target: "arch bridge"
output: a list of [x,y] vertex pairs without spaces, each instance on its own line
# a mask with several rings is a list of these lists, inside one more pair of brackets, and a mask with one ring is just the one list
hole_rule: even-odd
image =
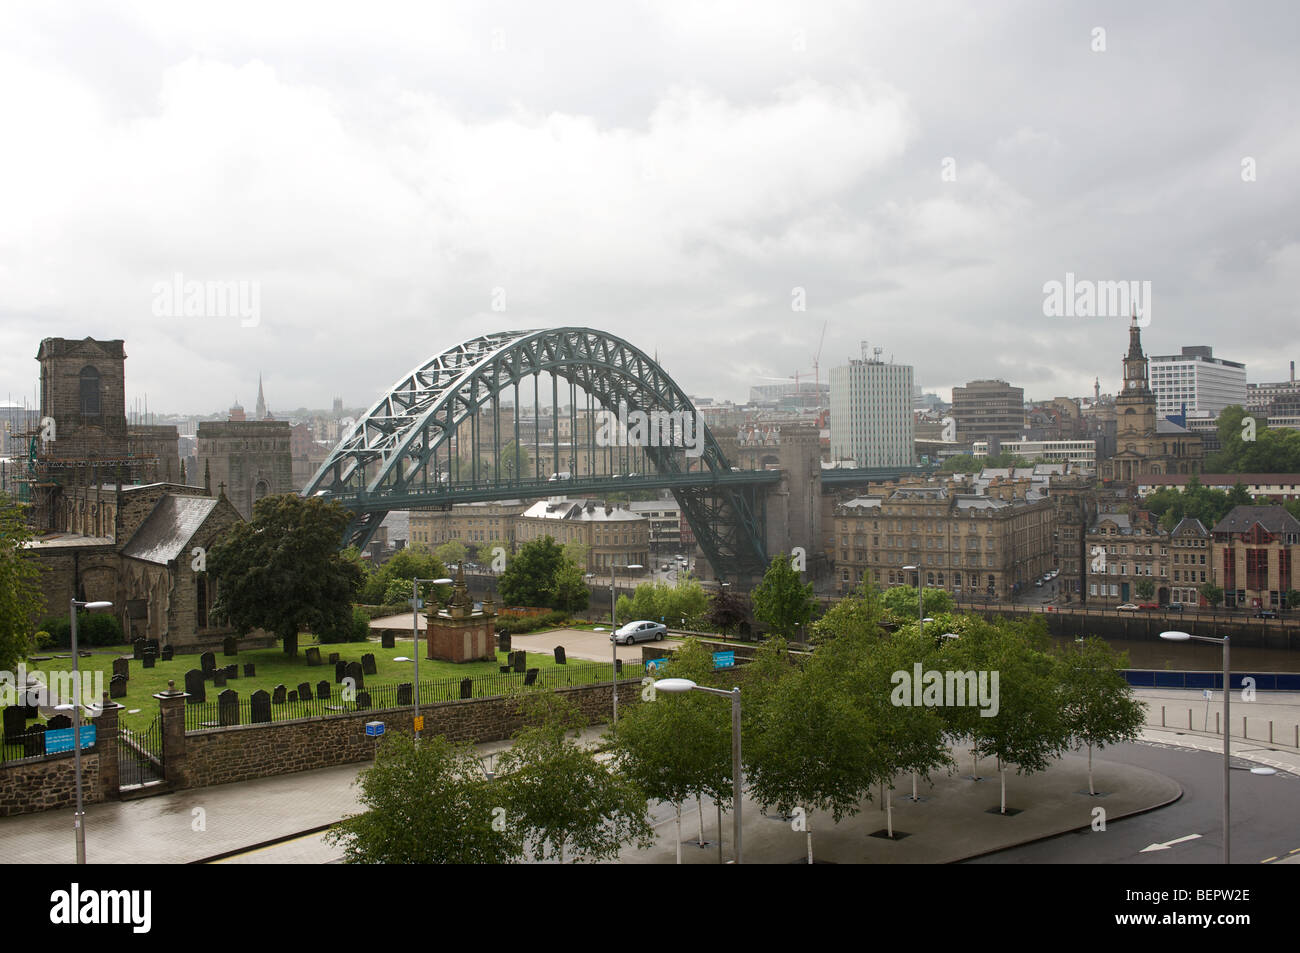
[[766,496],[783,478],[779,471],[733,470],[687,395],[653,359],[618,336],[587,328],[567,328],[499,332],[470,339],[425,361],[395,382],[342,439],[302,493],[338,501],[354,514],[344,542],[365,547],[389,511],[426,508],[449,509],[454,503],[554,496],[597,496],[671,489],[715,573],[730,576],[760,575],[767,564]]

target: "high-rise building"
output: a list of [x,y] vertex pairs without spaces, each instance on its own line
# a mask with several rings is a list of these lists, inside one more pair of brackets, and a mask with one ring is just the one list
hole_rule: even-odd
[[957,443],[998,440],[1002,442],[1016,441],[1022,437],[1025,426],[1024,393],[1023,388],[1013,387],[1003,380],[979,380],[968,382],[965,387],[954,387],[952,393],[952,415],[955,422]]
[[1214,357],[1210,346],[1191,346],[1181,348],[1181,355],[1150,356],[1150,385],[1156,399],[1157,414],[1161,417],[1181,414],[1184,404],[1188,412],[1205,411],[1215,414],[1230,405],[1245,405],[1247,398],[1246,368],[1244,364]]
[[862,359],[850,361],[847,365],[833,368],[830,373],[831,401],[830,439],[832,460],[852,460],[860,467],[910,466],[914,463],[913,366],[881,361],[879,348],[869,358],[864,344]]

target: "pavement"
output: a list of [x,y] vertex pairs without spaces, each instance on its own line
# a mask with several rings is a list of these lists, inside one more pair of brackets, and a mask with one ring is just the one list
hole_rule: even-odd
[[[890,799],[896,840],[874,835],[888,825],[880,795],[861,804],[859,813],[836,824],[830,816],[813,810],[802,823],[813,832],[814,860],[841,863],[946,863],[1090,826],[1094,807],[1104,807],[1108,821],[1170,804],[1182,795],[1182,787],[1171,778],[1139,766],[1106,761],[1105,752],[1094,753],[1094,783],[1101,796],[1089,796],[1085,755],[1069,754],[1038,775],[1006,774],[1007,804],[1018,812],[1008,816],[997,813],[1000,791],[994,764],[986,759],[978,764],[985,781],[971,781],[972,762],[968,751],[957,750],[957,770],[918,783],[919,803],[912,802],[910,776],[899,776]],[[355,781],[367,762],[125,801],[89,805],[86,811],[87,858],[90,863],[131,864],[212,862],[231,863],[324,863],[338,861],[342,851],[323,843],[321,829],[360,809]],[[0,818],[0,837],[8,863],[72,863],[75,858],[71,810]],[[796,820],[766,817],[747,799],[744,808],[745,863],[801,863],[806,857],[808,839]],[[1300,700],[1292,694],[1261,697],[1250,710],[1251,741],[1233,740],[1233,755],[1300,775],[1300,749],[1254,740],[1256,719],[1294,722]],[[1193,725],[1204,725],[1200,692],[1138,692],[1153,708],[1143,740],[1210,751],[1222,751],[1222,740],[1211,732],[1159,725],[1159,705],[1193,710]],[[622,863],[673,863],[676,851],[675,813],[670,805],[655,803],[650,809],[658,834],[657,845],[646,851],[624,851]],[[718,863],[716,808],[706,801],[703,820],[709,848],[684,847],[684,863]],[[683,838],[698,838],[697,807],[690,802],[684,811]],[[731,857],[732,821],[729,813],[723,819],[723,856]],[[480,755],[489,759],[509,746],[509,741],[478,745]],[[583,732],[583,743],[596,745],[604,729],[600,726]]]
[[[522,649],[530,652],[551,654],[556,646],[563,646],[567,658],[609,662],[613,653],[610,641],[608,627],[603,631],[592,631],[572,629],[559,629],[538,633],[515,635],[511,636],[511,647],[516,650]],[[662,648],[677,648],[683,643],[678,639],[666,638],[658,642],[642,642],[629,646],[619,644],[616,648],[617,657],[626,663],[633,663],[640,667],[643,646],[650,645]]]

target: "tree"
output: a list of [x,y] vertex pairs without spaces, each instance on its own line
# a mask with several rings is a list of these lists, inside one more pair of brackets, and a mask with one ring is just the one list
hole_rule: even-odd
[[6,494],[0,494],[0,670],[13,671],[31,652],[34,644],[35,622],[45,611],[45,601],[39,586],[40,571],[34,559],[25,551],[24,544],[33,537],[24,520],[21,507]]
[[1206,600],[1212,607],[1216,607],[1223,602],[1224,596],[1224,592],[1222,588],[1212,583],[1203,583],[1198,589],[1200,596]]
[[751,594],[754,616],[774,633],[790,638],[801,632],[811,618],[816,607],[813,584],[802,583],[799,573],[794,569],[789,556],[784,554],[776,554],[773,559],[761,583]]
[[485,864],[510,862],[523,857],[522,834],[502,811],[503,791],[484,777],[471,744],[450,742],[442,735],[419,740],[397,733],[385,736],[378,749],[374,765],[360,775],[361,803],[369,810],[346,818],[326,833],[327,842],[344,846],[346,863],[391,864]]
[[[385,604],[405,603],[411,598],[412,580],[416,578],[427,579],[446,578],[450,575],[446,566],[422,543],[415,543],[394,554],[365,581],[360,597],[363,602],[374,605]],[[450,596],[450,588],[446,585],[437,587],[425,587],[422,598],[444,601]],[[401,585],[393,585],[396,580]]]
[[[681,862],[681,805],[686,799],[708,795],[719,802],[727,796],[731,772],[731,738],[728,706],[699,692],[676,694],[657,692],[650,699],[629,708],[619,722],[617,733],[612,736],[620,769],[637,784],[648,797],[673,804],[676,812],[677,862]],[[694,639],[689,639],[666,665],[663,677],[686,678],[701,684],[712,679],[712,655]]]
[[286,654],[296,655],[298,632],[304,628],[314,631],[339,628],[351,621],[352,601],[363,579],[355,563],[341,556],[338,544],[352,515],[338,504],[286,494],[266,497],[255,503],[253,520],[232,525],[208,553],[208,566],[218,583],[213,615],[230,623],[243,634],[254,628],[264,628],[281,639]]
[[1155,590],[1155,586],[1153,581],[1145,579],[1140,579],[1134,585],[1134,593],[1139,600],[1148,601],[1153,598]]
[[725,634],[737,632],[748,619],[748,609],[743,598],[735,594],[728,588],[721,588],[708,596],[708,606],[704,619],[705,623],[711,630]]
[[588,557],[590,547],[585,543],[577,539],[564,543],[563,550],[564,558],[579,568],[580,572],[586,572]]
[[477,546],[475,551],[477,561],[486,565],[493,572],[499,573],[504,571],[512,552],[512,548],[509,542],[500,538],[494,538]]
[[500,757],[498,781],[506,796],[508,820],[535,860],[572,858],[576,860],[611,860],[628,843],[644,848],[653,845],[654,831],[648,820],[645,795],[631,779],[611,771],[589,751],[567,736],[581,725],[581,717],[572,703],[554,693],[545,692],[525,697],[524,705],[534,723],[516,733],[514,744]]
[[[861,633],[873,635],[880,635],[879,623],[883,620],[885,607],[881,595],[870,578],[866,575],[854,591],[831,606],[825,615],[810,625],[811,641],[818,643],[841,636]],[[915,617],[915,598],[911,616]]]
[[[890,586],[880,595],[882,604],[893,613],[897,621],[904,622],[918,618],[917,589],[911,586]],[[945,590],[931,587],[924,590],[925,615],[930,616],[945,612],[951,612],[953,608],[952,596]]]
[[566,612],[579,612],[585,610],[589,605],[591,593],[578,566],[566,559],[556,571],[547,590],[548,605],[558,610]]
[[465,543],[456,539],[443,543],[434,550],[434,554],[444,566],[458,566],[467,560],[467,549]]
[[518,551],[509,561],[500,578],[498,587],[504,604],[534,607],[554,607],[552,603],[555,575],[564,563],[563,549],[548,535],[523,544]]
[[1059,696],[1067,731],[1077,747],[1086,745],[1088,749],[1089,794],[1096,795],[1093,782],[1092,753],[1094,747],[1101,749],[1107,745],[1136,740],[1145,722],[1145,707],[1133,697],[1132,690],[1120,671],[1127,666],[1127,654],[1114,652],[1102,639],[1091,637],[1080,643],[1072,643],[1067,646],[1058,666]]
[[1290,589],[1285,592],[1285,604],[1287,609],[1293,610],[1300,607],[1300,590]]

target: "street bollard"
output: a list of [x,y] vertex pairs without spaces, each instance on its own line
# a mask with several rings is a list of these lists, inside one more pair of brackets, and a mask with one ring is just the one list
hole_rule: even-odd
[[1165,706],[1162,705],[1161,710],[1161,727],[1166,727],[1166,711]]
[[1216,711],[1215,715],[1216,719],[1216,734],[1220,734],[1222,730],[1220,722],[1221,713]]
[[1269,736],[1268,741],[1270,745],[1273,744],[1273,738],[1274,734],[1273,727],[1273,722],[1271,719],[1269,722]]
[[1193,711],[1190,707],[1188,711],[1189,715],[1188,726],[1189,731],[1193,729]]

